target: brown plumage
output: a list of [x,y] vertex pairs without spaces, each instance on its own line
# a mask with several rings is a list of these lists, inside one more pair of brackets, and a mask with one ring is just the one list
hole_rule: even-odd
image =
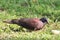
[[48,23],[46,18],[40,18],[42,19],[34,18],[21,18],[19,19],[15,19],[4,21],[3,22],[12,24],[16,24],[23,27],[27,29],[34,30],[39,30],[43,28],[46,23]]

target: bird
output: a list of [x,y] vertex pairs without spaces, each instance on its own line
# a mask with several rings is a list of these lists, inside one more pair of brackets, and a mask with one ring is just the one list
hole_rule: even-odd
[[24,28],[29,29],[27,30],[32,30],[36,31],[42,29],[45,25],[45,24],[49,23],[48,22],[47,18],[43,18],[45,17],[38,19],[40,18],[23,18],[17,19],[5,20],[2,22],[12,24],[16,24],[23,27]]

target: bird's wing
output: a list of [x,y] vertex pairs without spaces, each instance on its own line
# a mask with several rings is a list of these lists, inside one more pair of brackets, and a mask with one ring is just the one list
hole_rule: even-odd
[[26,24],[34,27],[37,26],[37,22],[40,20],[36,18],[21,18],[20,21],[21,23],[25,23]]

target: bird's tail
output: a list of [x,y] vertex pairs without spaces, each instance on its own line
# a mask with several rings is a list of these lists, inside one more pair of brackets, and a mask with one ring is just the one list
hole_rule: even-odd
[[12,23],[11,20],[5,20],[2,22],[11,24]]

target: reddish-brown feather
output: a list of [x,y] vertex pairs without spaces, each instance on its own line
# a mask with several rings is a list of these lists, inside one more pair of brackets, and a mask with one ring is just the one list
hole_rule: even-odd
[[45,24],[39,19],[37,18],[22,18],[20,19],[13,19],[9,21],[4,21],[7,23],[16,24],[25,28],[32,30],[39,30],[43,28]]

